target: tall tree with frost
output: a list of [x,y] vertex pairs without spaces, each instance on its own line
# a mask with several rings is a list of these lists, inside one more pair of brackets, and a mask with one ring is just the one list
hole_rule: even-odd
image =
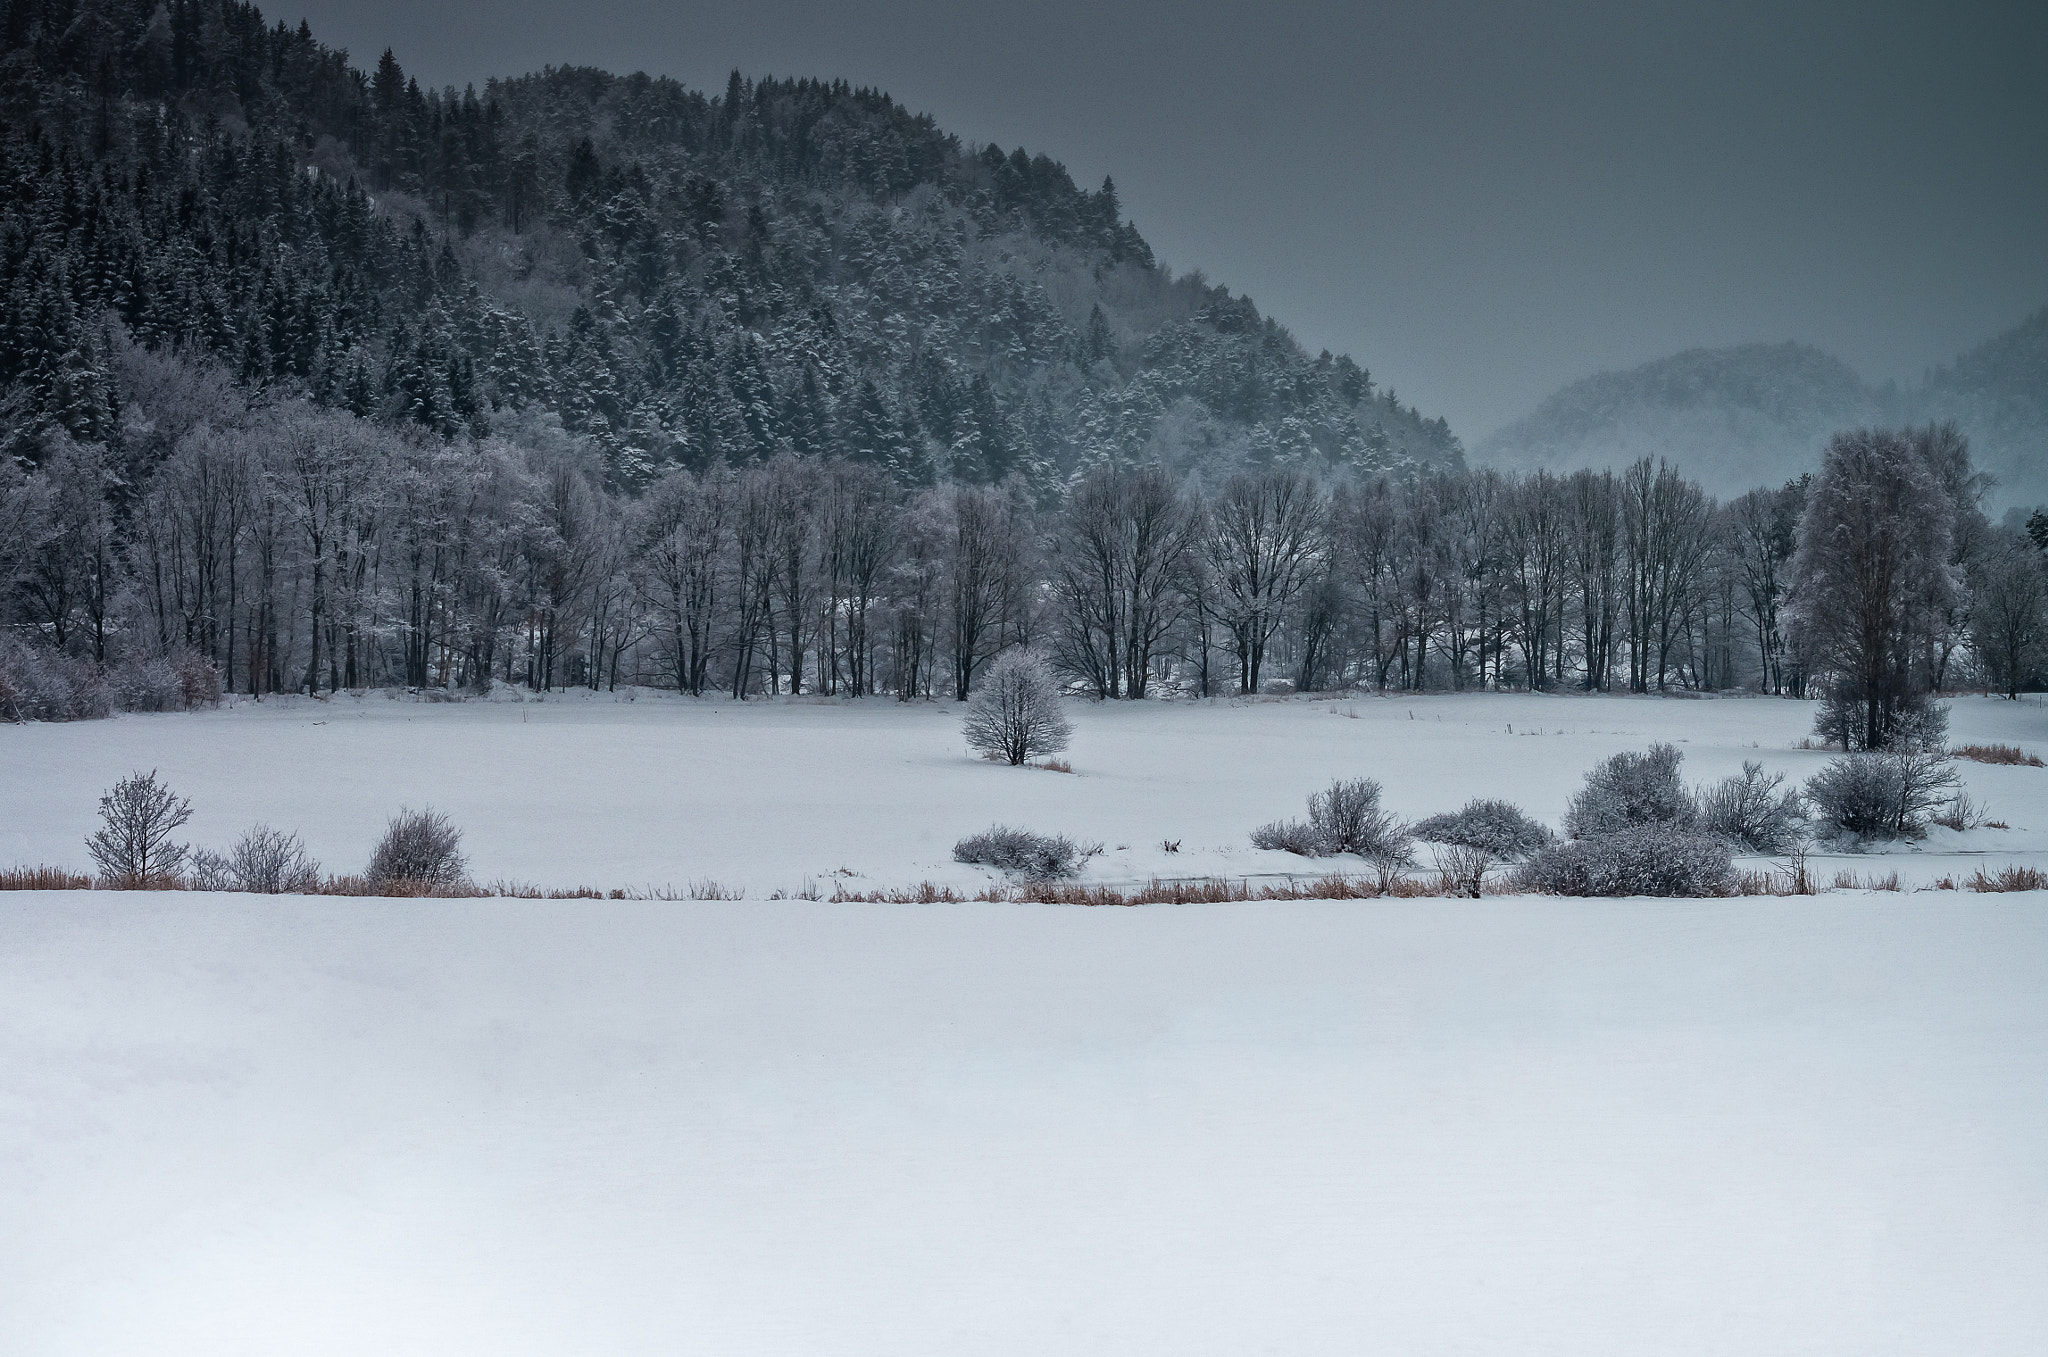
[[1833,673],[1845,700],[1858,708],[1863,748],[1886,749],[1925,678],[1912,669],[1932,630],[1963,589],[1959,570],[1951,562],[1955,509],[1908,431],[1861,429],[1837,435],[1830,444],[1803,513],[1793,563],[1790,613],[1823,670]]
[[1241,693],[1257,692],[1266,651],[1293,601],[1326,570],[1329,553],[1327,511],[1313,479],[1291,466],[1236,474],[1226,482],[1211,509],[1202,550],[1217,586],[1218,612],[1230,630],[1237,653]]
[[1973,644],[1987,679],[2016,700],[2020,686],[2040,667],[2048,647],[2048,571],[2039,552],[2025,536],[2015,533],[1994,542],[1986,550],[1975,581],[1976,603],[1972,611]]

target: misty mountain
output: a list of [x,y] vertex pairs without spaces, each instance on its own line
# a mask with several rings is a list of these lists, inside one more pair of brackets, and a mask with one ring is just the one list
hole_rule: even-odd
[[423,89],[388,52],[367,72],[299,27],[267,26],[255,7],[221,0],[6,0],[0,88],[0,431],[8,452],[33,464],[53,430],[123,452],[133,424],[114,357],[125,342],[221,366],[243,385],[454,438],[485,433],[507,412],[548,412],[599,448],[617,484],[630,489],[672,468],[760,462],[782,449],[875,462],[910,484],[1023,476],[1046,489],[1103,460],[1153,461],[1188,472],[1270,462],[1397,473],[1463,461],[1448,425],[1403,405],[1348,356],[1311,355],[1246,297],[1159,265],[1107,182],[1086,190],[1045,154],[968,145],[879,92],[838,81],[733,78],[715,97],[664,79],[560,67],[463,91]]
[[1669,458],[1721,496],[1784,481],[1817,467],[1826,441],[1837,430],[1876,423],[1955,420],[1970,440],[1976,466],[1998,477],[1995,502],[2026,505],[2048,499],[2048,308],[2017,327],[1975,349],[1910,391],[1868,385],[1847,364],[1811,346],[1789,343],[1692,350],[1623,371],[1598,374],[1563,387],[1530,414],[1479,442],[1475,461],[1522,470],[1617,466],[1642,457]]
[[1931,374],[1909,403],[1910,419],[1954,419],[1969,437],[1976,466],[1998,477],[2000,488],[1993,495],[2003,503],[2032,505],[2048,502],[2048,307],[2044,307],[2019,325],[1981,345]]

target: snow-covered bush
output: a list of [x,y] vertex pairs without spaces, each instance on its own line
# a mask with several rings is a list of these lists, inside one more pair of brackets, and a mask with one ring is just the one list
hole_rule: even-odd
[[1322,836],[1308,823],[1298,820],[1272,822],[1253,830],[1250,837],[1254,847],[1265,850],[1282,851],[1304,856],[1325,856],[1326,850]]
[[87,840],[88,849],[108,885],[118,889],[142,889],[173,883],[189,852],[185,845],[171,842],[170,834],[191,818],[191,804],[158,781],[154,770],[146,774],[137,771],[119,782],[99,800],[102,828]]
[[1606,759],[1587,774],[1583,788],[1572,799],[1563,824],[1571,838],[1590,838],[1634,826],[1658,823],[1687,824],[1694,812],[1693,801],[1678,778],[1677,769],[1683,755],[1673,745],[1660,743],[1643,753],[1623,752]]
[[1848,754],[1834,760],[1806,784],[1806,798],[1812,809],[1813,824],[1823,834],[1844,837],[1891,839],[1921,837],[1936,809],[1951,801],[1961,779],[1939,750],[1904,749],[1879,753]]
[[461,831],[453,826],[445,816],[429,808],[419,811],[403,809],[391,819],[365,874],[368,883],[377,889],[399,882],[449,886],[462,880],[468,859],[460,850]]
[[1724,840],[1668,820],[1634,824],[1611,832],[1554,845],[1535,854],[1517,870],[1513,881],[1517,889],[1530,892],[1576,896],[1709,896],[1724,893],[1731,881],[1731,852]]
[[106,676],[119,710],[134,712],[165,712],[185,709],[184,688],[177,671],[168,659],[160,656],[146,656],[132,659],[112,667]]
[[1046,662],[1034,652],[1013,648],[992,660],[968,704],[962,730],[970,747],[982,753],[1006,759],[1011,765],[1020,765],[1034,755],[1055,753],[1067,747],[1072,730],[1063,712],[1058,684]]
[[1700,788],[1696,797],[1696,826],[1703,832],[1717,835],[1734,845],[1757,853],[1774,854],[1782,851],[1798,838],[1803,821],[1803,804],[1796,788],[1781,788],[1786,776],[1780,772],[1766,775],[1760,762],[1746,761],[1740,774],[1727,777],[1717,784]]
[[15,722],[32,720],[57,721],[104,718],[113,711],[111,693],[92,665],[0,631],[0,720]]
[[1457,812],[1428,817],[1412,826],[1413,837],[1429,842],[1481,849],[1499,861],[1519,860],[1553,843],[1556,836],[1548,827],[1528,816],[1517,807],[1500,799],[1473,799]]
[[159,712],[188,710],[204,705],[218,704],[222,692],[219,671],[211,660],[195,651],[179,647],[164,655],[136,655],[110,668],[106,677],[116,705],[123,711]]
[[985,831],[967,836],[957,842],[953,851],[954,859],[962,863],[991,866],[1037,879],[1063,878],[1073,876],[1085,860],[1101,850],[1099,845],[1081,845],[1063,835],[1042,835],[1012,827],[997,825]]
[[[266,894],[304,893],[313,890],[320,882],[320,864],[309,857],[303,843],[297,835],[257,825],[244,834],[223,862],[229,885],[203,888],[232,890]],[[195,859],[195,884],[200,873]]]
[[1413,862],[1412,836],[1393,814],[1380,806],[1381,786],[1373,779],[1335,780],[1328,789],[1309,796],[1307,822],[1274,822],[1252,832],[1253,846],[1318,857],[1352,853],[1369,859],[1386,871]]

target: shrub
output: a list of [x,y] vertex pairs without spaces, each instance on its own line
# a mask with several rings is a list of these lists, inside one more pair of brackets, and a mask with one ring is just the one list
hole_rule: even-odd
[[1312,857],[1327,855],[1322,838],[1313,827],[1299,820],[1273,822],[1255,829],[1251,832],[1251,842],[1259,849],[1281,851]]
[[[308,893],[319,885],[320,865],[308,856],[303,843],[296,835],[257,825],[245,833],[225,860],[226,873],[232,885],[201,888],[226,889],[265,894]],[[200,872],[195,861],[195,883]]]
[[88,849],[109,885],[118,889],[141,889],[172,884],[189,851],[185,845],[173,843],[169,835],[191,818],[191,804],[158,781],[154,770],[147,774],[137,772],[122,780],[99,800],[102,828],[87,840]]
[[180,647],[165,655],[136,656],[110,668],[106,678],[116,706],[121,710],[147,712],[183,711],[220,702],[221,690],[219,673],[212,661],[197,652]]
[[1786,777],[1781,773],[1766,775],[1760,762],[1745,761],[1742,772],[1710,787],[1702,787],[1697,794],[1695,824],[1704,832],[1718,835],[1733,845],[1758,853],[1777,854],[1797,840],[1803,822],[1803,804],[1796,788],[1780,789]]
[[110,692],[91,664],[33,644],[0,631],[0,720],[15,722],[32,720],[61,721],[104,718],[114,709]]
[[1670,821],[1653,821],[1548,847],[1534,855],[1515,873],[1515,887],[1530,892],[1576,896],[1708,896],[1726,893],[1732,880],[1730,848],[1723,840]]
[[1959,792],[1940,811],[1932,816],[1932,823],[1960,832],[1977,829],[1990,823],[1988,808],[1977,803],[1965,792]]
[[1328,789],[1309,796],[1307,822],[1276,822],[1253,831],[1253,845],[1317,858],[1351,852],[1372,861],[1386,874],[1413,861],[1412,837],[1393,814],[1380,807],[1381,786],[1374,779],[1335,780]]
[[1806,794],[1816,825],[1836,836],[1890,839],[1921,837],[1935,809],[1952,799],[1950,794],[1960,787],[1960,777],[1939,752],[1923,749],[1848,755],[1835,759],[1806,784]]
[[1534,820],[1510,803],[1495,799],[1473,799],[1457,812],[1429,817],[1411,827],[1415,838],[1435,843],[1481,849],[1499,861],[1515,861],[1554,843],[1556,835],[1546,826]]
[[209,849],[195,849],[190,854],[186,870],[186,879],[190,889],[202,892],[226,892],[239,890],[229,859],[224,855]]
[[967,836],[957,842],[953,851],[954,860],[963,863],[989,866],[1020,873],[1035,880],[1073,877],[1085,860],[1101,850],[1099,845],[1081,845],[1063,835],[1040,835],[1018,828],[996,825],[985,831]]
[[1483,846],[1452,842],[1442,842],[1432,850],[1439,886],[1445,895],[1478,898],[1482,895],[1486,875],[1499,859],[1492,849]]
[[1057,753],[1067,747],[1072,730],[1062,711],[1058,685],[1045,661],[1032,651],[1014,649],[997,656],[985,672],[980,685],[969,701],[962,729],[970,747],[983,754],[1004,759],[1012,765],[1020,765],[1033,755]]
[[1693,801],[1679,781],[1677,769],[1683,755],[1671,745],[1659,743],[1645,753],[1623,752],[1610,757],[1587,774],[1583,788],[1575,795],[1565,816],[1565,830],[1573,838],[1586,838],[1653,823],[1687,824],[1693,816]]
[[169,660],[160,656],[148,656],[128,660],[111,668],[107,676],[115,704],[120,710],[134,712],[161,712],[183,710],[185,706],[183,685],[177,672]]
[[379,891],[398,881],[430,886],[452,885],[462,880],[468,859],[460,850],[461,832],[441,814],[429,808],[418,811],[403,809],[391,819],[365,874],[368,884]]

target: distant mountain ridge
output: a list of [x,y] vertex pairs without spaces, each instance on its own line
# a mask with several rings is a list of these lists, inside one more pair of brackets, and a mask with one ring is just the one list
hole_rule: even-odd
[[1513,470],[1561,470],[1623,464],[1643,456],[1669,458],[1720,495],[1784,481],[1815,467],[1828,437],[1840,429],[1875,423],[1955,420],[1970,439],[1976,464],[1999,479],[1993,498],[2007,505],[2048,501],[2048,307],[1967,353],[1910,390],[1868,384],[1844,362],[1810,345],[1789,342],[1691,350],[1622,371],[1600,373],[1565,386],[1523,418],[1478,442],[1473,460]]

